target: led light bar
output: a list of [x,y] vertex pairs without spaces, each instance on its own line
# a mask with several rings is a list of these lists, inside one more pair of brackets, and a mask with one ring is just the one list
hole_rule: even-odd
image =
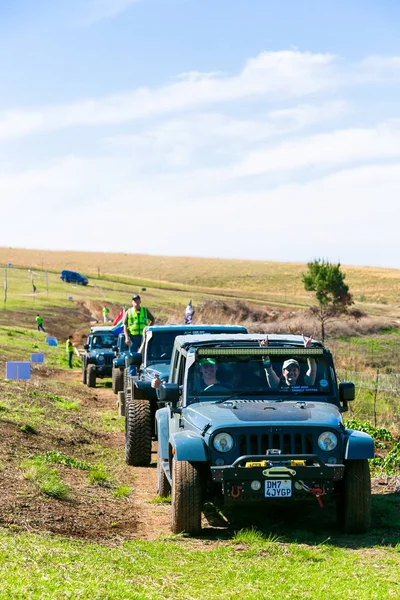
[[240,355],[267,356],[274,356],[279,355],[292,356],[305,355],[309,356],[314,355],[322,355],[324,352],[323,348],[275,348],[266,346],[264,347],[242,348],[200,348],[196,351],[198,356],[217,356]]

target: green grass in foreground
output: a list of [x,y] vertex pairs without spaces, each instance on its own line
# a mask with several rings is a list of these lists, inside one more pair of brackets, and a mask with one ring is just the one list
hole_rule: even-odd
[[2,550],[0,556],[1,598],[59,599],[64,598],[119,599],[176,599],[201,598],[213,599],[246,598],[341,599],[355,596],[357,600],[399,598],[400,548],[376,548],[372,551],[348,550],[326,545],[311,547],[294,544],[285,544],[257,535],[239,534],[236,540],[211,547],[191,548],[186,541],[178,537],[155,542],[133,541],[114,548],[66,540],[61,538],[28,534],[13,534],[0,530],[0,543]]

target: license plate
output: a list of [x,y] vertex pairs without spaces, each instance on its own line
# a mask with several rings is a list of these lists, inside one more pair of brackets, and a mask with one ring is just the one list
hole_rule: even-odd
[[268,478],[265,482],[265,497],[276,498],[292,497],[292,481],[290,480],[278,479],[280,480],[268,480]]

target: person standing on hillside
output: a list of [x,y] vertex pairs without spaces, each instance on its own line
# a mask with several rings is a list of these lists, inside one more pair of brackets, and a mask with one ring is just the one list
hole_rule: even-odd
[[45,332],[44,326],[43,325],[43,321],[42,317],[38,314],[36,315],[37,329],[38,331],[42,331]]
[[137,352],[140,346],[141,346],[143,333],[146,326],[155,324],[155,319],[149,310],[141,305],[141,297],[137,294],[132,297],[132,307],[125,312],[123,321],[124,325],[124,331],[126,343],[129,347],[130,352]]
[[191,299],[185,309],[184,324],[188,325],[192,324],[194,313],[195,312],[192,305],[192,302]]
[[110,312],[108,307],[106,306],[104,306],[102,310],[103,316],[103,322],[105,323],[109,322],[109,312]]
[[74,349],[74,346],[72,341],[73,337],[74,336],[70,335],[66,343],[66,351],[68,355],[68,365],[72,370],[72,361]]

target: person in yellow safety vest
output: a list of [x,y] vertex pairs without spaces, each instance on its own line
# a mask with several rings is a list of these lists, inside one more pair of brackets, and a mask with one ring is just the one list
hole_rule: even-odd
[[66,351],[68,355],[68,365],[72,370],[72,359],[74,350],[74,346],[72,341],[73,337],[74,336],[70,335],[66,343]]
[[146,326],[154,324],[155,320],[153,316],[149,310],[141,306],[141,297],[137,294],[132,297],[132,307],[125,312],[124,317],[124,331],[126,343],[129,347],[130,352],[137,352],[141,344],[144,330]]
[[108,318],[109,312],[110,312],[108,307],[104,306],[102,310],[103,315],[103,319],[104,323],[107,323],[109,320],[109,316]]

